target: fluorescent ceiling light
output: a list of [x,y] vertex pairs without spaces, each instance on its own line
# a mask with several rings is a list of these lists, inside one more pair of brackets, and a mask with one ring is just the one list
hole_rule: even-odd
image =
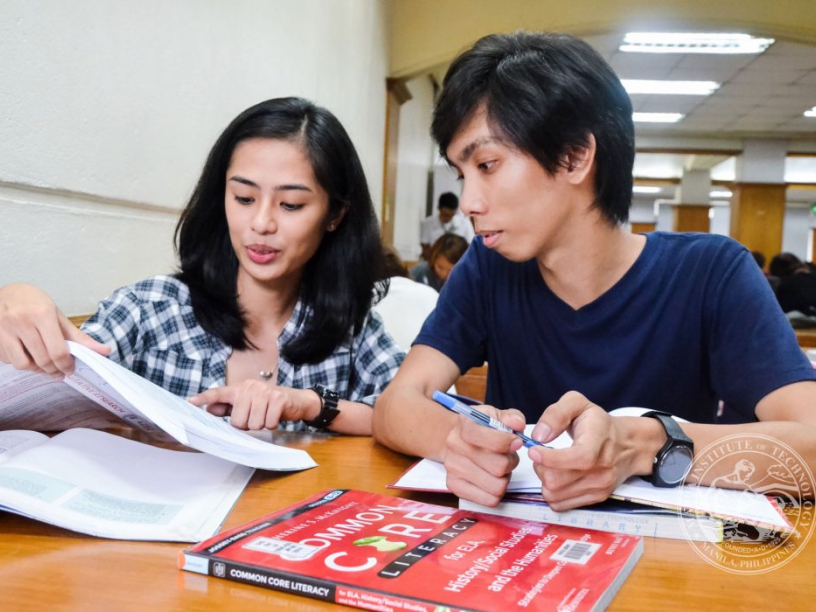
[[633,193],[642,194],[653,194],[661,192],[661,187],[655,186],[634,185],[633,188]]
[[638,32],[636,33],[627,33],[619,50],[627,52],[662,53],[695,53],[718,54],[750,54],[761,53],[775,41],[770,38],[757,38],[747,34],[733,33],[668,33],[662,32],[654,33]]
[[715,199],[720,198],[729,198],[732,196],[732,192],[728,190],[716,190],[710,192],[710,197]]
[[629,94],[665,94],[688,95],[710,95],[720,87],[720,83],[712,81],[652,80],[628,79],[622,79],[621,81],[624,87]]
[[684,114],[678,113],[659,113],[633,112],[633,122],[656,123],[675,123],[681,120],[684,116]]
[[804,116],[807,117],[812,118],[816,118],[816,105],[812,108],[804,112]]

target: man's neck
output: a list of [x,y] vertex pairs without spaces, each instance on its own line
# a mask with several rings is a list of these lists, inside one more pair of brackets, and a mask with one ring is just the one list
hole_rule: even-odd
[[549,288],[563,301],[576,310],[593,302],[614,286],[634,264],[645,246],[646,240],[645,236],[632,234],[623,228],[599,219],[594,223],[583,227],[572,236],[567,236],[560,244],[538,258],[539,269]]

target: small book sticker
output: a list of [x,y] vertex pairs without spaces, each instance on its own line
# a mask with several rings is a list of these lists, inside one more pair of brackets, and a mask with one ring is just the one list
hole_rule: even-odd
[[282,540],[274,538],[258,537],[243,545],[242,548],[253,550],[270,554],[276,554],[287,560],[294,561],[304,561],[309,559],[317,552],[326,547],[324,546],[316,546]]
[[560,546],[556,552],[551,555],[550,559],[560,562],[576,563],[584,565],[591,559],[600,547],[598,544],[573,540],[567,540]]

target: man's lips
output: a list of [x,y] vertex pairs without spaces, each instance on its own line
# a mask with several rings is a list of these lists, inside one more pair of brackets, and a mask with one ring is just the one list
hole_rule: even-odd
[[483,243],[486,247],[491,248],[495,246],[503,232],[499,231],[480,230],[478,233],[483,239]]
[[279,256],[280,251],[266,245],[255,244],[245,247],[249,258],[255,263],[260,264],[266,264],[275,260]]

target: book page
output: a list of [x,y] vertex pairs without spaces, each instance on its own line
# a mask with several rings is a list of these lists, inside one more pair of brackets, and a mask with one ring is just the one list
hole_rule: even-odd
[[[692,485],[685,485],[674,488],[659,488],[634,475],[623,483],[611,493],[614,498],[673,510],[695,512],[765,527],[781,532],[790,532],[791,525],[767,497],[753,492]],[[443,464],[423,458],[388,487],[393,488],[424,491],[449,492],[446,483],[446,471]],[[519,451],[519,464],[513,472],[506,493],[540,493],[541,483],[526,452]],[[564,448],[571,445],[572,439],[561,435],[549,445],[558,448]],[[524,432],[530,435],[533,426],[529,424]]]
[[49,438],[45,435],[37,432],[24,430],[0,430],[0,464],[10,460],[12,456],[25,450],[46,442]]
[[97,536],[124,539],[182,541],[195,541],[215,534],[255,470],[204,454],[161,449],[99,431],[74,428],[15,455],[0,466],[0,504],[18,513],[66,528]]
[[9,364],[0,363],[0,429],[17,429],[41,431],[55,431],[77,427],[100,428],[121,425],[121,421],[96,403],[91,401],[69,387],[60,379],[44,374],[18,370]]
[[[317,465],[306,451],[283,447],[257,439],[232,426],[222,418],[217,417],[158,386],[121,366],[74,342],[68,342],[70,351],[77,359],[78,371],[83,373],[82,380],[86,382],[93,380],[93,388],[110,400],[118,397],[121,405],[132,413],[138,413],[155,423],[179,442],[225,459],[253,467],[280,471],[306,469]],[[85,367],[94,371],[95,377],[85,373]]]

